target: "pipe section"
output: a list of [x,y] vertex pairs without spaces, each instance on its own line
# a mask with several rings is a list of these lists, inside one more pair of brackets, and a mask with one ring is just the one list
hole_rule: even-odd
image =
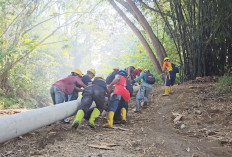
[[[77,110],[81,103],[81,97],[78,97],[78,99],[73,101],[66,102],[59,104],[41,108],[28,111],[12,115],[6,116],[0,118],[0,143],[2,143],[8,140],[25,134],[29,132],[47,125],[51,124],[55,122],[69,117],[76,113]],[[140,86],[133,86],[134,92],[138,91]],[[94,107],[97,105],[93,102],[92,106],[90,108]]]
[[53,123],[71,116],[77,111],[78,106],[80,106],[81,98],[77,98],[79,99],[72,101],[59,104],[51,106],[41,108],[32,110],[29,111],[16,114],[7,116],[0,118],[0,143],[4,142],[8,140],[25,134],[29,132],[42,127]]

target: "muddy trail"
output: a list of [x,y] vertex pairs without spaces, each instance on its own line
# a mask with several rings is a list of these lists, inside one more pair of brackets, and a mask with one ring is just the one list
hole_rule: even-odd
[[165,97],[161,96],[163,92],[163,87],[159,85],[155,86],[149,100],[149,108],[143,109],[141,113],[134,113],[135,105],[135,96],[130,100],[130,104],[127,124],[115,124],[113,129],[101,128],[106,120],[106,112],[96,120],[97,129],[90,129],[85,120],[82,122],[82,126],[77,130],[71,130],[71,125],[65,124],[60,122],[47,126],[6,142],[0,145],[0,156],[60,156],[93,157],[127,157],[139,156],[152,157],[170,157],[232,157],[232,94],[217,94],[214,89],[216,87],[214,82],[201,82],[196,81],[174,86],[174,94]]

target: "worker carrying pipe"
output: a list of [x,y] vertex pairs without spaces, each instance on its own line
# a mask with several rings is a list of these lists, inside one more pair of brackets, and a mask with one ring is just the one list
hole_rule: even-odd
[[57,104],[62,103],[66,100],[67,96],[71,94],[75,88],[78,91],[82,91],[81,87],[85,88],[87,86],[82,82],[81,77],[82,79],[82,72],[78,69],[74,69],[71,73],[71,75],[58,81],[53,84],[50,90],[51,96],[54,104]]
[[[89,69],[88,71],[87,69],[87,74],[82,76],[82,82],[87,86],[89,84],[91,84],[92,80],[94,77],[96,73],[95,69]],[[66,101],[70,101],[75,100],[77,99],[79,95],[79,91],[75,88],[74,88],[73,92],[67,96],[67,97]],[[80,85],[78,84],[75,85],[78,87],[80,87]]]
[[153,86],[154,85],[156,80],[155,79],[155,78],[150,72],[147,68],[146,70],[145,68],[144,73],[143,73],[132,82],[133,83],[140,81],[141,79],[143,80],[140,88],[136,96],[136,108],[135,113],[140,113],[141,111],[140,112],[141,103],[142,99],[144,101],[143,108],[147,108],[148,106],[148,98],[152,90]]
[[[112,128],[113,126],[113,121],[115,113],[117,110],[119,106],[121,100],[122,101],[129,102],[130,97],[130,93],[126,87],[127,85],[127,78],[128,74],[126,70],[120,70],[118,74],[116,75],[114,80],[109,84],[111,85],[107,85],[107,89],[111,92],[114,85],[115,85],[115,89],[114,90],[113,95],[110,100],[108,116],[107,117],[107,123],[103,125],[103,127]],[[127,115],[126,108],[124,107],[121,108],[121,113],[122,121],[126,122],[126,113]]]
[[132,65],[124,69],[126,71],[127,75],[127,79],[130,81],[131,81],[133,80],[133,76],[131,75],[135,69],[136,68]]
[[106,78],[106,82],[108,86],[113,80],[114,80],[115,76],[119,71],[119,67],[114,67],[113,69],[113,73],[112,71]]
[[91,85],[89,85],[85,88],[83,92],[83,96],[81,100],[81,105],[77,113],[72,125],[72,128],[77,129],[81,124],[82,120],[87,113],[89,113],[90,107],[92,105],[93,101],[96,103],[96,107],[93,110],[90,116],[89,121],[89,126],[93,128],[95,128],[95,120],[105,108],[104,106],[105,102],[105,100],[106,92],[110,93],[109,92],[106,87],[106,83],[103,76],[101,75],[98,76],[97,75]]

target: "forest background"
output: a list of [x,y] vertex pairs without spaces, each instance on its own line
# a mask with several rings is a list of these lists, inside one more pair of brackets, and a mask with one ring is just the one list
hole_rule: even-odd
[[51,105],[52,103],[49,90],[52,84],[56,81],[69,75],[74,68],[80,68],[84,74],[90,68],[95,68],[98,74],[108,75],[114,66],[118,66],[122,68],[132,65],[136,67],[142,67],[151,70],[156,77],[158,83],[163,84],[161,70],[162,60],[166,55],[179,67],[180,71],[177,77],[177,81],[181,82],[205,76],[223,76],[219,79],[218,88],[218,92],[232,92],[232,79],[231,75],[232,63],[232,2],[229,0],[214,0],[210,1],[202,0],[112,0],[37,0],[1,0],[0,6],[0,108],[36,108]]

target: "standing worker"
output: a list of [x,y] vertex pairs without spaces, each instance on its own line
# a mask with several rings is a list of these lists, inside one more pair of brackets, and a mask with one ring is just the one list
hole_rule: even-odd
[[155,77],[151,74],[149,70],[144,70],[144,73],[143,73],[137,78],[132,82],[134,83],[140,81],[142,79],[143,79],[142,83],[138,92],[136,96],[136,108],[135,112],[140,112],[140,109],[142,98],[144,102],[143,107],[143,108],[147,108],[147,106],[148,98],[152,90],[153,86],[155,82]]
[[96,105],[91,114],[89,120],[89,126],[93,128],[95,128],[95,120],[100,114],[103,111],[105,102],[105,96],[107,91],[106,84],[106,83],[103,77],[103,76],[100,76],[100,75],[95,78],[91,85],[89,85],[85,88],[83,92],[83,96],[81,100],[81,104],[80,108],[77,113],[72,125],[72,128],[76,128],[75,129],[79,127],[81,123],[83,118],[88,112],[94,100],[96,104]]
[[171,63],[169,58],[167,56],[166,58],[165,56],[162,70],[164,73],[165,69],[166,69],[168,73],[165,80],[165,94],[164,92],[163,96],[169,96],[169,95],[171,91],[171,86],[173,86],[175,81],[176,76],[176,72],[174,70],[173,64]]
[[[109,92],[111,92],[114,85],[115,85],[115,89],[114,90],[113,95],[110,100],[108,116],[107,117],[107,123],[103,125],[103,127],[112,128],[113,126],[113,121],[115,112],[116,112],[120,102],[123,98],[123,101],[129,102],[130,97],[130,93],[129,92],[126,88],[127,84],[127,78],[126,78],[128,75],[126,71],[125,70],[121,70],[120,69],[119,74],[116,75],[115,78],[110,85],[107,85],[107,88]],[[121,108],[121,114],[122,122],[126,122],[126,108],[122,107],[124,108]]]
[[53,84],[50,90],[51,96],[54,104],[56,104],[63,103],[68,95],[72,93],[75,88],[78,91],[82,91],[81,87],[85,88],[87,86],[82,82],[81,78],[82,76],[82,72],[78,69],[76,69],[71,72],[71,75],[58,81]]

